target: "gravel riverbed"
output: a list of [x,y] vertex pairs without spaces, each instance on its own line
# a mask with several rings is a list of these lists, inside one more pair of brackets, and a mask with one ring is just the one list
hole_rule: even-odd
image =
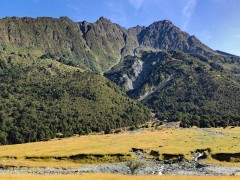
[[113,163],[104,164],[96,165],[90,165],[82,166],[78,168],[71,169],[57,168],[37,168],[33,169],[24,167],[20,168],[4,169],[5,168],[0,169],[0,174],[73,174],[94,173],[107,173],[124,174],[147,175],[153,174],[162,175],[166,174],[177,175],[229,175],[240,176],[240,167],[234,166],[224,166],[208,164],[202,164],[198,162],[193,161],[183,160],[180,162],[175,162],[161,161],[149,160],[143,159],[145,160],[138,160],[129,162]]

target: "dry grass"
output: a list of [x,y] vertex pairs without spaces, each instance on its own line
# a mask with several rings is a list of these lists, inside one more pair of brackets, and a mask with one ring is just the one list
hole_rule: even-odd
[[62,168],[78,168],[82,165],[81,164],[73,162],[74,161],[64,161],[50,160],[52,161],[44,160],[40,161],[42,160],[37,161],[24,159],[1,159],[0,162],[0,164],[8,166],[12,166],[27,167],[36,168],[41,167],[45,168],[46,167],[57,168],[61,167]]
[[[46,142],[29,143],[25,144],[14,145],[0,146],[0,157],[7,156],[13,156],[18,158],[17,160],[11,159],[1,159],[0,164],[27,164],[30,166],[38,166],[39,162],[32,162],[21,159],[25,156],[67,156],[85,153],[83,154],[105,154],[120,153],[127,154],[131,148],[139,148],[149,150],[155,150],[161,153],[178,154],[184,154],[187,158],[191,159],[191,151],[198,149],[212,148],[211,149],[213,153],[233,153],[240,152],[240,127],[235,128],[228,128],[224,129],[220,128],[212,129],[200,129],[196,128],[188,129],[170,129],[159,131],[146,131],[135,133],[128,133],[104,135],[93,135],[77,137],[67,138],[60,140],[54,140]],[[51,166],[76,167],[73,162],[63,162],[60,164],[52,162]],[[214,160],[207,160],[214,163]],[[239,163],[235,163],[235,165],[239,165]]]
[[129,176],[123,175],[103,174],[94,174],[74,175],[26,175],[22,174],[24,175],[0,175],[0,179],[13,180],[17,179],[28,180],[56,180],[60,180],[64,179],[73,180],[77,179],[82,180],[127,180],[125,179],[132,180],[181,180],[235,180],[239,179],[239,177],[227,176]]

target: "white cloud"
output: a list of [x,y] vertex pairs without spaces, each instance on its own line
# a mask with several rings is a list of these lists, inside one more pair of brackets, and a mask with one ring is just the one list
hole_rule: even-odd
[[137,10],[139,10],[142,6],[144,2],[144,0],[128,0],[131,5]]
[[189,0],[184,7],[182,11],[182,13],[184,20],[183,26],[183,30],[187,30],[186,29],[188,25],[190,20],[193,13],[198,0]]

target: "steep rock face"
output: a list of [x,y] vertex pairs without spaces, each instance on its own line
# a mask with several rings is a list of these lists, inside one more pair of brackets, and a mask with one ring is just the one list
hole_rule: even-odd
[[123,74],[123,78],[125,78],[126,82],[126,89],[130,90],[135,89],[139,87],[139,79],[140,81],[139,76],[140,78],[143,71],[143,62],[141,60],[137,59],[132,59],[134,60],[129,60],[130,65],[132,69],[130,70],[133,70],[129,73]]
[[180,29],[173,25],[171,21],[165,20],[164,21],[156,22],[152,24],[148,27],[141,31],[138,35],[139,44],[143,45],[147,47],[152,47],[159,50],[167,50],[165,51],[174,50],[179,50],[190,53],[199,53],[203,54],[205,50],[206,51],[211,51],[211,49],[202,44],[197,38],[186,33],[180,30]]
[[122,50],[122,57],[124,57],[130,55],[134,55],[136,51],[136,48],[139,47],[139,43],[137,37],[137,35],[146,27],[137,26],[129,29],[128,29],[126,38],[126,42],[124,48]]
[[[151,77],[153,73],[156,73],[154,76],[158,76],[155,70],[163,59],[169,57],[169,54],[165,52],[147,52],[143,51],[142,53],[141,51],[141,57],[131,56],[126,56],[123,62],[112,68],[109,72],[105,73],[105,76],[109,78],[117,84],[126,90],[130,96],[136,99],[143,99],[140,97],[146,96],[146,94],[150,95],[157,87],[169,79],[173,74],[164,74],[165,78],[163,78],[160,84],[159,81],[155,81],[157,82],[151,80],[152,85],[148,84],[148,85],[145,84]],[[133,86],[129,86],[130,83]]]

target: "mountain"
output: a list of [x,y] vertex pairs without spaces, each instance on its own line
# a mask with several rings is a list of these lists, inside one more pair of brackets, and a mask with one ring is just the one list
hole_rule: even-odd
[[220,62],[239,62],[240,58],[236,56],[229,56],[212,50],[200,42],[195,36],[191,36],[182,31],[167,20],[156,22],[147,27],[142,27],[138,26],[128,29],[126,29],[118,25],[103,17],[99,18],[95,23],[89,23],[85,21],[76,23],[66,17],[56,18],[46,17],[32,18],[26,17],[22,18],[14,17],[9,17],[0,19],[0,40],[1,44],[12,44],[27,48],[32,47],[42,50],[44,53],[43,57],[49,57],[68,65],[86,68],[98,73],[102,73],[107,71],[112,67],[120,62],[126,55],[133,55],[139,51],[144,49],[163,50],[180,50],[184,52],[204,55],[215,59]]
[[132,98],[138,100],[150,108],[160,120],[176,121],[180,120],[185,122],[185,126],[195,125],[203,127],[216,126],[232,125],[239,125],[240,118],[239,113],[240,106],[239,102],[240,98],[239,94],[240,90],[239,76],[236,76],[226,71],[223,66],[219,65],[215,61],[192,54],[188,54],[181,51],[160,51],[156,52],[148,51],[143,51],[137,56],[128,56],[119,64],[111,69],[105,76],[127,91],[128,95]]
[[[67,17],[55,18],[46,17],[30,18],[7,17],[0,20],[0,86],[1,90],[0,121],[1,125],[0,138],[1,143],[15,143],[48,139],[61,134],[65,136],[88,133],[92,131],[103,131],[108,132],[112,128],[135,125],[151,120],[149,108],[155,113],[158,119],[170,121],[182,121],[181,126],[186,127],[196,125],[202,127],[234,125],[239,125],[240,119],[240,99],[239,95],[240,81],[240,57],[219,51],[215,51],[205,45],[194,36],[182,31],[171,22],[167,20],[152,23],[149,27],[138,26],[127,29],[118,25],[103,17],[93,23],[85,22],[74,22]],[[133,99],[129,99],[126,94]]]
[[[168,51],[171,50],[180,50],[184,52],[191,53],[197,53],[202,54],[207,53],[212,51],[212,50],[200,42],[195,36],[191,36],[185,32],[181,31],[178,27],[174,26],[171,21],[167,20],[162,20],[164,21],[155,22],[149,26],[144,28],[136,34],[139,44],[140,45],[144,47],[149,47],[153,48],[157,50],[164,50]],[[131,28],[130,31],[134,29],[136,28]]]
[[35,18],[37,19],[27,17],[23,18],[13,17],[8,17],[0,20],[0,31],[1,33],[0,38],[1,44],[7,45],[9,44],[16,45],[20,46],[24,48],[30,48],[28,47],[36,48],[44,52],[43,57],[53,58],[60,62],[71,65],[80,65],[87,68],[96,69],[94,61],[95,61],[94,56],[86,45],[86,43],[82,36],[82,33],[77,24],[73,22],[68,18],[64,17],[57,19],[47,17]]
[[181,120],[184,127],[196,125],[203,127],[217,126],[236,125],[240,125],[240,106],[239,102],[240,98],[239,94],[240,90],[240,57],[219,51],[215,51],[203,44],[195,36],[191,36],[174,25],[168,20],[153,23],[147,27],[137,27],[131,28],[127,31],[135,35],[134,45],[131,52],[129,46],[122,50],[130,53],[125,53],[120,63],[115,66],[104,75],[128,92],[127,93],[130,97],[140,101],[145,105],[152,109],[158,118],[165,120],[176,121]]
[[43,58],[48,57],[56,59],[58,61],[68,65],[83,67],[99,73],[106,71],[119,62],[121,57],[121,50],[125,44],[124,37],[127,30],[102,17],[95,23],[90,23],[86,22],[76,23],[66,17],[57,18],[43,17],[35,18],[37,19],[26,17],[22,18],[14,17],[8,17],[0,20],[0,42],[5,45],[9,44],[18,45],[26,48],[33,47],[42,50],[44,53]]

